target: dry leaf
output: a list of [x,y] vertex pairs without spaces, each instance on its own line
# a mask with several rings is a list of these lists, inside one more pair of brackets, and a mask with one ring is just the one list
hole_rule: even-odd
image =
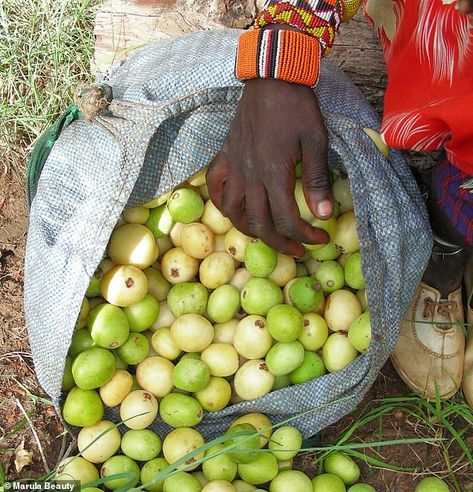
[[25,466],[29,465],[32,461],[33,453],[24,449],[24,438],[21,443],[15,448],[14,452],[15,458],[14,462],[17,473],[19,474]]

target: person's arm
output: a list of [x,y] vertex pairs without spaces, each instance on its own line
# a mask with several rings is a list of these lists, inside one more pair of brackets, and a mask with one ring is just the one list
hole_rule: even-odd
[[246,82],[242,97],[224,145],[211,164],[207,175],[210,197],[217,207],[244,233],[258,237],[283,253],[299,256],[304,254],[302,243],[324,243],[329,239],[325,231],[314,228],[300,218],[294,195],[295,176],[294,168],[298,160],[302,161],[304,195],[315,217],[326,219],[332,215],[332,205],[327,167],[327,133],[313,87],[317,83],[320,58],[329,51],[339,23],[355,13],[359,0],[349,2],[313,0],[290,0],[285,2],[269,1],[256,20],[255,29],[245,32],[240,38],[236,69],[237,77]]
[[473,0],[458,0],[458,6],[459,10],[466,14],[473,14]]

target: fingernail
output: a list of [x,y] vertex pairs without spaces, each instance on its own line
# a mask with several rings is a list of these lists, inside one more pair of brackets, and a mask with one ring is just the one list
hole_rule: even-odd
[[331,215],[332,211],[332,205],[331,201],[327,200],[322,200],[317,206],[317,212],[320,217],[327,217]]
[[306,253],[305,248],[304,248],[301,250],[298,249],[298,252],[294,255],[296,259],[296,260],[300,260],[304,257]]

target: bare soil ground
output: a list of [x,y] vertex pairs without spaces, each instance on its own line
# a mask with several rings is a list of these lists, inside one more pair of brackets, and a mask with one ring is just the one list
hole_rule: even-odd
[[[408,472],[393,471],[381,468],[374,468],[359,460],[364,481],[371,484],[380,492],[413,492],[415,485],[421,477],[435,475],[447,481],[453,485],[449,480],[445,465],[446,457],[442,455],[441,447],[427,443],[398,445],[390,447],[372,448],[365,450],[366,454],[376,458],[385,463],[414,469]],[[373,386],[356,410],[325,430],[321,434],[321,443],[326,444],[335,442],[342,429],[351,426],[361,412],[367,409],[372,409],[379,405],[381,399],[407,395],[410,391],[400,379],[389,360],[383,368]],[[393,440],[424,437],[433,438],[432,429],[427,429],[424,422],[403,411],[399,410],[391,413],[379,421],[375,421],[356,432],[353,441],[358,442],[375,442],[379,440]],[[464,460],[464,454],[457,446],[453,444],[448,459],[453,463],[464,464],[457,474],[461,492],[471,492],[473,488],[473,470]],[[473,434],[470,429],[466,441],[471,450],[473,444]]]
[[[36,378],[26,332],[23,310],[23,266],[27,224],[27,212],[26,199],[23,182],[18,176],[9,174],[0,177],[0,290],[1,294],[0,311],[0,461],[8,478],[27,477],[37,477],[55,467],[61,449],[63,428],[51,405],[42,402],[34,396],[48,398],[42,391]],[[25,450],[33,452],[32,462],[18,475],[15,465],[15,450],[23,441]],[[32,426],[35,430],[38,440],[33,436]],[[41,456],[42,451],[45,459]]]

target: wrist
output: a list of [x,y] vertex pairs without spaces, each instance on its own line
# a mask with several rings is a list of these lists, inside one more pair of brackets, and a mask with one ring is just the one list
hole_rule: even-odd
[[250,93],[261,98],[262,95],[269,100],[273,101],[277,99],[285,98],[294,96],[306,92],[303,97],[311,96],[315,97],[315,93],[312,88],[304,85],[292,83],[283,80],[262,78],[256,78],[252,79],[248,79],[243,81],[246,93]]

